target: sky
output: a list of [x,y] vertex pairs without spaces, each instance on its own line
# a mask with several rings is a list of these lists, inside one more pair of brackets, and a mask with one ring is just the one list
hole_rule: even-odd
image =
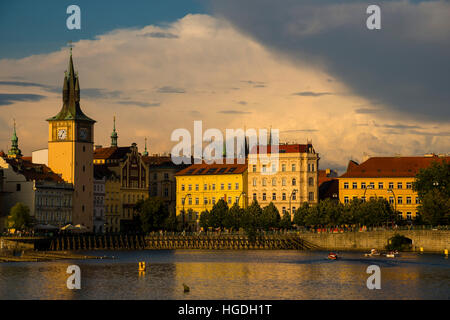
[[[232,129],[241,128],[279,128],[281,141],[301,143],[312,142],[320,157],[320,168],[336,168],[343,174],[349,160],[362,161],[371,156],[416,155],[450,153],[450,1],[377,1],[381,9],[381,30],[368,30],[366,25],[368,1],[294,0],[251,0],[109,1],[56,1],[1,1],[0,9],[0,149],[9,150],[13,123],[16,118],[20,149],[28,156],[34,150],[47,147],[48,131],[46,119],[56,114],[62,106],[62,82],[68,61],[68,41],[72,41],[74,63],[80,79],[82,110],[95,121],[95,144],[109,146],[114,115],[121,146],[136,142],[142,151],[145,137],[151,154],[169,152],[176,143],[170,140],[171,132],[184,127],[193,133],[193,121],[202,119],[204,128]],[[73,3],[81,8],[81,30],[68,30],[66,7]]]

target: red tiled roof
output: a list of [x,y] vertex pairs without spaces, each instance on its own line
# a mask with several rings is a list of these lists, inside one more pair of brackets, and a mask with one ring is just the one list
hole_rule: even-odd
[[444,161],[442,160],[450,161],[450,157],[445,157],[431,156],[429,157],[374,157],[367,160],[359,165],[355,163],[349,165],[346,173],[344,173],[340,178],[363,177],[414,177],[419,171],[419,170],[427,167],[431,165],[433,161]]
[[209,175],[230,174],[240,174],[244,173],[247,169],[247,163],[243,164],[238,164],[236,160],[233,164],[226,164],[224,159],[224,164],[208,164],[204,163],[200,164],[194,164],[182,170],[175,174],[176,176],[195,175]]
[[107,147],[103,148],[98,148],[94,150],[94,159],[104,159],[102,160],[111,159],[121,159],[125,157],[127,153],[131,152],[131,147]]
[[50,168],[43,164],[35,164],[30,161],[25,161],[20,158],[5,158],[5,160],[13,169],[17,173],[21,174],[25,177],[27,181],[34,181],[32,180],[41,181],[45,181],[64,182],[64,180],[57,174],[53,172]]
[[319,170],[318,175],[318,184],[319,186],[323,183],[337,178],[337,174],[336,171],[332,170],[331,171],[328,175],[327,170]]
[[[278,147],[278,152],[281,153],[305,153],[309,151],[309,149],[313,149],[312,144],[280,144]],[[261,148],[261,154],[264,150],[261,147],[262,146],[255,146],[250,150],[250,154],[260,153],[260,148]],[[267,151],[263,153],[271,153],[271,145],[268,145],[266,148]]]
[[172,160],[170,156],[161,156],[157,155],[155,156],[142,156],[142,159],[144,163],[151,165],[159,165],[163,164],[172,163]]

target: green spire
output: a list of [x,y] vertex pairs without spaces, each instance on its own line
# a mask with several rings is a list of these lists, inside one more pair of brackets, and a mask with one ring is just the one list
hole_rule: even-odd
[[147,145],[147,138],[145,138],[145,151],[143,152],[143,156],[148,156]]
[[21,151],[18,147],[18,138],[16,132],[16,124],[14,119],[14,123],[13,134],[11,140],[11,148],[8,153],[9,158],[10,157],[14,157],[14,158],[22,156]]
[[63,87],[63,106],[60,112],[55,116],[51,118],[47,119],[47,121],[70,120],[81,120],[91,122],[95,122],[94,120],[86,116],[82,111],[80,105],[80,90],[78,74],[75,72],[73,63],[72,52],[72,48],[70,48],[70,52],[68,69],[65,72]]
[[114,115],[113,122],[113,132],[111,134],[111,146],[113,147],[117,147],[118,134],[117,134],[115,126],[115,117]]

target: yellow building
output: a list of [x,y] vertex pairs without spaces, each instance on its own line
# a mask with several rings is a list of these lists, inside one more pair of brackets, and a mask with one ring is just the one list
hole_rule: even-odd
[[89,232],[93,230],[93,153],[94,125],[95,121],[85,115],[82,111],[80,105],[80,90],[78,76],[76,72],[75,74],[71,52],[68,69],[65,73],[63,89],[63,105],[61,111],[54,117],[47,119],[49,123],[48,158],[48,166],[56,173],[60,174],[65,181],[73,184],[74,188],[72,224],[81,224],[85,226]]
[[[377,198],[387,199],[403,219],[414,219],[417,213],[417,206],[421,203],[417,193],[412,190],[412,186],[416,175],[420,169],[430,166],[432,162],[443,158],[433,155],[420,157],[373,157],[360,164],[350,160],[346,173],[339,177],[339,198],[342,203],[348,203],[354,199],[361,199],[364,201]],[[448,161],[450,157],[446,157]]]
[[122,205],[121,201],[120,188],[121,186],[120,181],[120,177],[113,171],[108,169],[107,165],[94,165],[94,170],[95,174],[99,177],[104,177],[105,179],[104,209],[105,215],[105,232],[120,232],[121,206]]
[[[266,153],[262,153],[255,147],[250,151],[248,163],[248,180],[249,202],[257,200],[261,207],[266,206],[271,202],[276,206],[281,215],[287,212],[291,212],[291,215],[305,202],[312,204],[318,203],[318,168],[319,156],[315,151],[311,144],[280,144],[278,154],[270,153],[270,146],[267,147]],[[273,156],[278,156],[278,163],[274,162],[270,163],[268,160]]]
[[[247,188],[248,184],[247,179],[247,164],[235,164],[194,164],[180,171],[175,175],[176,181],[176,211],[178,219],[188,225],[193,229],[196,227],[201,213],[206,210],[211,210],[215,203],[222,199],[226,201],[230,208],[237,201],[240,207],[246,207],[247,203]],[[193,214],[189,211],[192,208]],[[183,214],[183,208],[186,215]]]

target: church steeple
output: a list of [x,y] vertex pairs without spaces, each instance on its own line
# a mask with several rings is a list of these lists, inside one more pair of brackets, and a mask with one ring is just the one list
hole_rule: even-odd
[[147,138],[145,138],[145,149],[142,155],[144,156],[148,156],[147,145]]
[[22,156],[21,151],[18,147],[18,138],[16,132],[16,124],[14,119],[14,125],[13,134],[11,140],[11,148],[8,153],[8,157],[15,158],[20,157]]
[[111,146],[113,147],[117,147],[118,134],[117,134],[115,126],[115,117],[114,115],[113,122],[113,132],[111,134]]
[[63,85],[63,105],[61,111],[55,116],[51,118],[47,119],[48,121],[67,120],[81,120],[91,122],[95,122],[94,120],[86,116],[82,111],[80,105],[80,88],[78,74],[75,72],[74,67],[72,55],[72,48],[70,48],[70,52],[68,69],[65,72],[64,80]]

